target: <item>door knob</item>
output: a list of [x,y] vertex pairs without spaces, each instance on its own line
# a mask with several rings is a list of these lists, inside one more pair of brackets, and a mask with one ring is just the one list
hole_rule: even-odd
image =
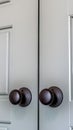
[[52,107],[57,107],[62,103],[63,99],[63,93],[61,89],[55,86],[50,87],[48,90],[48,88],[46,89],[44,89],[40,92],[39,97],[41,103],[45,105],[48,105]]
[[32,99],[32,95],[30,90],[27,88],[23,87],[18,90],[17,89],[13,90],[10,92],[9,97],[10,102],[14,105],[20,105],[21,107],[25,107],[29,105]]

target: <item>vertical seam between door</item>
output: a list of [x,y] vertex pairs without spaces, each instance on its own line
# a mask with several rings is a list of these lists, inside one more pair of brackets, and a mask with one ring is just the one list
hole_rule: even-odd
[[38,121],[38,130],[40,129],[39,126],[39,122],[40,118],[39,113],[39,93],[40,81],[40,0],[38,0],[38,116],[37,121],[38,119],[37,123]]

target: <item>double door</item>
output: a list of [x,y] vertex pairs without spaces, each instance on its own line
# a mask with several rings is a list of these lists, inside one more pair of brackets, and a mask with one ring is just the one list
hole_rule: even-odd
[[73,4],[72,0],[54,0],[56,1],[50,0],[0,0],[0,130],[18,130],[22,129],[31,130],[72,130],[73,126],[73,91],[72,75],[73,66],[72,68],[73,58],[73,52],[72,54],[73,48],[73,19]]

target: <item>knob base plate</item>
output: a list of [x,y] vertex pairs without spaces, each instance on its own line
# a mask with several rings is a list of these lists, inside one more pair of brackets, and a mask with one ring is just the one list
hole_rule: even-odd
[[31,91],[27,88],[23,87],[19,89],[20,92],[22,96],[21,98],[22,98],[20,103],[18,104],[22,107],[25,107],[29,105],[31,103],[32,97]]
[[48,89],[53,93],[54,93],[54,99],[51,105],[50,103],[49,106],[53,107],[57,107],[60,106],[61,102],[62,104],[63,98],[63,93],[60,88],[56,87],[57,86],[53,86]]

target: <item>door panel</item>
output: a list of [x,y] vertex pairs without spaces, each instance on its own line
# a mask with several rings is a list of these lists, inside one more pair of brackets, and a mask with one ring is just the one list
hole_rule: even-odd
[[0,81],[0,93],[3,94],[8,94],[8,63],[9,49],[9,32],[5,31],[7,30],[3,31],[0,30],[0,46],[1,44],[0,51],[0,62],[1,60],[0,65],[0,75],[1,73],[0,78],[1,76]]
[[40,130],[69,130],[69,106],[68,104],[69,100],[68,93],[69,87],[68,80],[69,82],[68,69],[69,71],[68,66],[69,63],[68,58],[68,17],[67,10],[68,12],[67,4],[67,0],[54,0],[56,1],[50,0],[41,0],[40,3],[40,42],[40,81],[40,91],[44,89],[44,88],[48,88],[52,86],[56,86],[60,88],[63,92],[64,97],[63,102],[59,107],[55,108],[54,108],[40,104]]
[[[23,129],[30,130],[28,129],[35,130],[33,129],[37,130],[37,1],[35,0],[11,0],[11,3],[9,4],[4,3],[4,0],[2,5],[0,5],[0,62],[1,60],[0,67],[0,106],[1,104],[0,111],[0,129],[3,130],[21,130],[19,129],[25,130]],[[10,103],[9,100],[9,93],[14,89],[18,89],[22,87],[26,87],[29,88],[32,93],[32,100],[31,104],[27,107],[21,107],[18,105],[15,106]]]

